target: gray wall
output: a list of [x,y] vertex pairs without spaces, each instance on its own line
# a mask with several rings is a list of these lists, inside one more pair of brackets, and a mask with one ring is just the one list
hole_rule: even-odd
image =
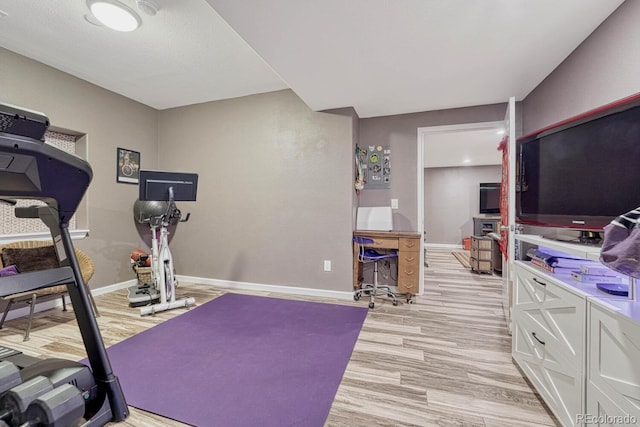
[[[291,90],[275,92],[161,111],[159,115],[159,167],[172,170],[197,172],[200,176],[198,202],[178,204],[182,210],[191,212],[191,221],[179,225],[171,244],[176,255],[176,269],[179,274],[234,281],[344,291],[352,289],[351,238],[352,188],[350,184],[352,168],[352,117],[311,111]],[[323,272],[323,260],[332,260],[333,272]]]
[[[351,151],[353,157],[356,147],[359,141],[359,116],[353,107],[326,110],[323,112],[342,115],[350,117],[352,129],[352,138]],[[351,171],[352,183],[351,187],[352,191],[352,230],[356,229],[356,222],[359,193],[355,190],[355,161],[352,161],[351,166]]]
[[157,114],[156,110],[19,55],[0,48],[0,101],[44,112],[49,118],[52,126],[86,136],[82,140],[82,145],[86,144],[85,156],[93,168],[94,177],[85,199],[88,212],[84,225],[79,217],[78,228],[90,228],[90,237],[77,243],[77,247],[88,253],[96,263],[95,274],[89,285],[94,288],[134,278],[128,259],[130,252],[141,244],[133,221],[132,206],[137,196],[137,185],[116,183],[116,148],[121,147],[141,152],[142,165],[146,168],[155,168],[157,164]]
[[422,127],[498,121],[504,120],[506,111],[506,103],[481,106],[428,112],[360,119],[360,145],[390,145],[392,152],[392,180],[390,189],[371,189],[362,191],[359,198],[359,206],[390,206],[390,199],[395,198],[399,199],[399,209],[394,211],[394,228],[399,231],[414,231],[418,230],[417,205],[417,128]]
[[[291,91],[287,91],[198,105],[160,112],[39,63],[0,48],[0,99],[4,102],[45,112],[54,127],[82,135],[82,145],[87,145],[86,158],[93,167],[94,178],[86,197],[88,223],[78,225],[90,229],[90,237],[75,244],[94,258],[97,272],[89,285],[94,288],[134,279],[128,259],[131,251],[148,241],[148,230],[133,221],[132,206],[137,197],[137,185],[115,183],[116,148],[121,147],[141,152],[142,168],[195,171],[201,174],[199,201],[183,204],[182,209],[193,213],[192,219],[175,230],[171,242],[176,254],[176,266],[180,274],[259,283],[337,290],[351,290],[352,146],[357,135],[356,116],[312,112]],[[333,261],[333,272],[321,271],[325,258]]]
[[[640,1],[625,1],[613,14],[537,87],[523,100],[523,129],[526,134],[620,99],[636,94],[640,89],[640,57],[637,52],[640,45]],[[561,229],[526,226],[524,232],[545,235],[552,237],[575,237],[575,232]]]
[[[389,205],[391,197],[400,199],[394,220],[398,230],[417,230],[417,179],[416,140],[419,127],[503,120],[507,104],[500,104],[358,120],[357,130],[353,125],[357,117],[312,112],[289,91],[186,107],[160,113],[150,108],[13,53],[0,49],[0,100],[47,113],[54,126],[86,135],[82,140],[95,175],[87,197],[89,238],[77,244],[96,260],[96,274],[90,286],[98,287],[133,278],[127,258],[131,250],[142,243],[130,211],[137,194],[137,186],[115,183],[115,147],[122,147],[142,152],[142,167],[193,170],[202,174],[199,201],[182,208],[193,212],[192,222],[180,225],[173,239],[179,273],[277,284],[347,290],[350,286],[351,254],[349,250],[354,206]],[[640,63],[636,47],[640,45],[640,2],[627,1],[522,103],[525,133],[637,92]],[[353,192],[353,142],[358,139],[361,144],[392,145],[393,182],[389,190],[364,190],[356,199]],[[334,271],[328,274],[321,271],[323,258],[334,260]]]
[[640,43],[640,1],[626,1],[550,75],[526,97],[523,103],[524,110],[524,132],[528,133],[603,105],[640,92],[640,57],[639,53]]
[[479,215],[479,182],[501,182],[501,165],[492,165],[490,166],[460,167],[424,168],[424,213],[426,240],[427,244],[441,244],[462,245],[462,239],[473,235],[473,217],[486,217],[486,214]]

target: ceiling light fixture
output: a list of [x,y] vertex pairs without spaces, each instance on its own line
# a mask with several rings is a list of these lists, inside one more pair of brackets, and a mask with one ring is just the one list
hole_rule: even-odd
[[87,0],[87,4],[94,17],[104,25],[116,31],[127,32],[137,29],[141,24],[141,20],[137,13],[124,4],[116,0]]
[[138,9],[145,14],[151,16],[155,16],[159,9],[158,3],[154,0],[136,0],[136,4]]

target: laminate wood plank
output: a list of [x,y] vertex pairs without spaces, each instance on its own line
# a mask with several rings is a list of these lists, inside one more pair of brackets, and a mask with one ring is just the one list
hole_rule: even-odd
[[513,410],[513,404],[509,403],[497,402],[486,398],[482,399],[477,398],[464,394],[454,392],[438,390],[429,390],[428,396],[429,400],[429,405],[456,408],[465,407],[467,413],[482,416],[489,414],[498,419],[518,421],[528,423],[532,422],[540,426],[546,425],[551,426],[555,426],[554,422],[540,406],[531,408],[526,405],[520,405],[517,412]]
[[[511,361],[511,337],[508,333],[501,307],[501,277],[475,273],[461,266],[448,250],[427,250],[428,265],[425,269],[425,293],[421,296],[414,296],[414,304],[409,304],[401,297],[398,306],[393,306],[388,299],[377,298],[375,308],[369,311],[325,424],[329,427],[380,426],[468,426],[489,427],[559,425]],[[35,314],[30,341],[22,341],[27,318],[8,320],[0,331],[0,344],[17,349],[36,357],[57,357],[81,361],[86,355],[70,303],[68,312],[55,309]],[[95,297],[101,314],[97,320],[104,342],[109,346],[183,313],[183,308],[141,317],[138,309],[128,307],[127,292],[123,290]],[[181,427],[185,424],[132,408],[131,415],[122,423],[109,425],[144,427]],[[181,283],[177,291],[178,297],[193,296],[200,305],[229,291],[201,284]],[[366,307],[369,299],[364,296],[360,301],[334,299],[243,290],[232,290],[237,293]]]

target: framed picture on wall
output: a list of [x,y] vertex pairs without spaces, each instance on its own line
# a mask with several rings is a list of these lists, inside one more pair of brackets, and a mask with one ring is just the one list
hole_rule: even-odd
[[140,153],[135,151],[122,148],[117,148],[117,182],[122,183],[139,184],[140,157]]

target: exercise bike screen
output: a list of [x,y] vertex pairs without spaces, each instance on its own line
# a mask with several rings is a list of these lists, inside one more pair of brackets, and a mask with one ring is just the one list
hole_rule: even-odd
[[169,172],[142,170],[140,172],[139,195],[139,200],[144,201],[169,201],[169,188],[173,188],[173,201],[196,201],[198,177],[196,173]]

